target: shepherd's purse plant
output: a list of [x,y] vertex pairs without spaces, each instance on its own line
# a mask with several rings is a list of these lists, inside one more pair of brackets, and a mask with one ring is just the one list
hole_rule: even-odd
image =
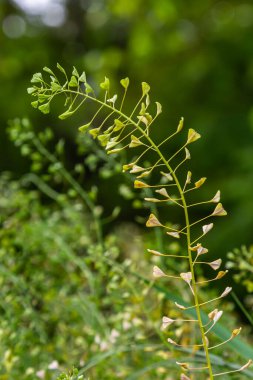
[[[217,377],[245,371],[251,364],[251,359],[239,368],[220,372],[216,370],[215,365],[212,361],[212,353],[221,346],[236,338],[241,332],[241,327],[233,328],[230,338],[218,343],[212,339],[212,330],[224,312],[217,304],[232,291],[231,287],[225,287],[220,295],[203,302],[200,295],[203,289],[221,279],[227,274],[227,270],[220,270],[222,262],[220,258],[210,261],[207,249],[203,242],[204,238],[214,227],[213,219],[227,214],[220,200],[219,190],[207,201],[196,201],[195,194],[206,181],[205,177],[193,180],[191,171],[184,168],[191,157],[190,146],[202,136],[192,128],[185,132],[183,117],[174,131],[159,142],[159,130],[156,122],[162,111],[162,105],[158,102],[150,103],[150,85],[142,81],[140,97],[130,112],[124,111],[124,104],[129,85],[129,79],[125,78],[120,81],[122,89],[120,97],[114,93],[107,77],[100,85],[103,93],[99,98],[88,82],[84,72],[80,75],[75,67],[69,77],[63,67],[57,64],[59,75],[47,67],[43,69],[48,76],[45,80],[41,72],[34,74],[31,81],[32,85],[27,91],[35,98],[31,105],[44,113],[49,113],[52,100],[59,95],[64,96],[66,110],[60,114],[59,119],[66,119],[84,107],[90,115],[90,109],[94,110],[90,120],[79,128],[81,133],[87,132],[97,139],[108,154],[117,154],[123,151],[128,151],[126,156],[130,157],[128,162],[123,165],[123,172],[129,172],[135,176],[134,185],[135,189],[147,189],[149,196],[144,198],[146,202],[154,203],[158,206],[177,208],[178,212],[172,214],[180,217],[174,222],[162,219],[156,214],[152,212],[147,219],[146,226],[150,228],[160,228],[168,239],[181,239],[181,253],[177,255],[162,251],[155,247],[148,249],[149,254],[168,260],[175,259],[182,262],[183,272],[176,273],[156,265],[153,269],[153,278],[176,282],[183,295],[187,294],[184,304],[175,303],[177,319],[168,315],[163,315],[161,328],[166,335],[172,325],[187,325],[187,331],[195,332],[187,340],[169,335],[167,342],[175,348],[181,348],[189,352],[189,362],[177,361],[181,380],[189,380],[202,378],[212,380]],[[199,219],[193,220],[191,209],[209,204],[209,212]],[[205,358],[205,364],[200,366],[194,359],[195,352],[201,352]],[[209,279],[203,278],[202,269],[208,266],[215,274]],[[208,313],[208,322],[203,322],[202,311]],[[180,140],[177,135],[182,135]]]

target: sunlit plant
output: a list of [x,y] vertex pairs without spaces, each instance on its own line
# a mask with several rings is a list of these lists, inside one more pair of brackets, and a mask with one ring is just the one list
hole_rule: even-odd
[[[199,379],[199,374],[210,380],[229,374],[246,370],[251,364],[251,359],[239,368],[223,372],[217,372],[211,356],[214,350],[234,339],[241,333],[241,327],[235,328],[228,339],[219,343],[213,341],[212,334],[213,329],[223,315],[223,310],[218,306],[218,302],[229,294],[233,288],[227,287],[216,297],[203,302],[200,295],[203,288],[221,279],[227,274],[227,270],[220,270],[222,262],[220,258],[210,261],[208,257],[208,250],[203,242],[204,238],[214,227],[213,220],[217,217],[221,217],[227,214],[220,200],[220,193],[219,189],[210,199],[203,201],[193,200],[196,192],[206,181],[205,177],[193,180],[191,171],[185,169],[185,164],[191,159],[190,146],[202,136],[191,127],[185,134],[183,117],[180,121],[176,129],[165,138],[159,141],[159,132],[155,122],[162,112],[162,107],[159,102],[151,103],[150,98],[150,87],[148,83],[142,81],[141,88],[141,96],[131,111],[127,112],[123,110],[125,100],[129,85],[129,79],[125,78],[120,81],[123,91],[120,97],[112,91],[108,77],[99,85],[103,92],[102,97],[97,97],[94,90],[88,83],[84,72],[80,75],[74,67],[70,78],[62,67],[58,64],[59,75],[64,78],[62,82],[52,70],[46,67],[44,71],[49,75],[49,80],[44,78],[41,72],[34,74],[31,81],[32,85],[27,92],[35,98],[31,105],[44,113],[49,113],[52,100],[59,95],[63,95],[65,99],[65,111],[59,115],[59,119],[65,119],[72,115],[83,106],[89,107],[95,104],[95,110],[90,120],[78,129],[83,133],[87,132],[97,139],[108,154],[115,154],[127,150],[131,160],[123,165],[123,172],[129,172],[135,176],[134,185],[135,189],[148,189],[152,195],[145,197],[145,201],[165,207],[175,206],[178,210],[179,221],[161,220],[159,216],[152,212],[147,219],[146,226],[150,228],[160,228],[169,239],[181,239],[181,254],[175,255],[168,252],[162,252],[154,247],[148,249],[149,254],[169,259],[173,258],[185,262],[187,270],[179,273],[165,270],[156,265],[153,269],[153,278],[158,279],[163,278],[169,281],[178,282],[185,285],[188,290],[184,304],[175,303],[175,307],[181,316],[176,319],[164,314],[161,323],[161,329],[166,333],[172,325],[184,325],[191,326],[190,330],[195,332],[189,339],[189,344],[177,337],[167,338],[167,342],[176,348],[180,347],[192,352],[189,362],[177,361],[181,380]],[[192,216],[191,210],[202,205],[210,205],[210,211],[200,219],[194,220]],[[205,358],[205,364],[200,366],[193,360],[195,352],[202,352]],[[214,271],[214,275],[209,279],[203,279],[201,268],[209,267]],[[202,313],[203,309],[208,315],[208,323],[203,322]],[[182,134],[181,145],[177,146],[178,142],[176,136]],[[168,150],[175,148],[174,152],[168,156]],[[173,146],[173,137],[175,142]]]

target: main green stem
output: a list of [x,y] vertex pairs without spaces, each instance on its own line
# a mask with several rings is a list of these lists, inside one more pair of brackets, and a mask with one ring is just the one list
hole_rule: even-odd
[[199,303],[197,291],[197,287],[195,277],[194,267],[192,258],[192,254],[190,249],[191,243],[191,239],[190,226],[188,210],[186,200],[182,188],[176,175],[173,171],[171,167],[163,155],[160,150],[156,145],[151,138],[142,131],[142,132],[156,151],[172,175],[174,179],[181,197],[184,210],[186,226],[187,242],[187,247],[189,262],[190,269],[192,277],[192,285],[194,296],[195,305],[197,317],[201,334],[204,351],[205,351],[207,366],[209,372],[210,380],[213,380],[213,375],[211,362],[207,344],[201,316]]

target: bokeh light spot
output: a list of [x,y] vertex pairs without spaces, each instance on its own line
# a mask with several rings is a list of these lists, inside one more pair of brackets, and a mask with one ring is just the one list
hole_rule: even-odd
[[26,30],[26,24],[23,18],[17,15],[13,14],[8,16],[3,20],[2,27],[3,31],[6,36],[10,38],[19,38],[24,35],[24,34]]
[[52,27],[57,27],[63,24],[65,20],[66,14],[64,6],[60,4],[52,4],[48,10],[48,11],[43,14],[42,16],[42,20],[45,25]]

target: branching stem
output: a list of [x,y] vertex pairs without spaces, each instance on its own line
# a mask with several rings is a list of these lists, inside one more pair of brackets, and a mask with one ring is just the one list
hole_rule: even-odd
[[[197,287],[195,277],[194,267],[191,250],[190,251],[191,243],[191,226],[195,224],[195,223],[190,224],[187,203],[185,197],[185,191],[183,190],[175,172],[170,166],[169,161],[185,147],[185,145],[170,158],[170,160],[166,160],[166,159],[159,148],[159,145],[156,145],[154,141],[146,131],[142,129],[138,122],[135,122],[132,118],[135,111],[143,98],[143,96],[129,117],[123,113],[119,110],[108,104],[103,102],[98,99],[91,96],[78,91],[73,91],[68,89],[67,93],[83,96],[87,99],[89,99],[97,103],[101,106],[105,106],[109,110],[111,111],[109,115],[106,120],[114,114],[117,114],[135,127],[149,143],[151,148],[156,152],[159,157],[159,161],[162,161],[172,176],[179,192],[184,210],[185,224],[186,235],[187,243],[188,257],[190,270],[192,277],[192,287],[194,296],[194,300],[198,323],[202,339],[203,346],[205,353],[207,366],[205,367],[209,373],[209,379],[213,380],[213,374],[207,343],[205,337],[205,332],[203,326],[200,310],[200,305],[198,297]],[[203,218],[203,220],[207,218]]]

